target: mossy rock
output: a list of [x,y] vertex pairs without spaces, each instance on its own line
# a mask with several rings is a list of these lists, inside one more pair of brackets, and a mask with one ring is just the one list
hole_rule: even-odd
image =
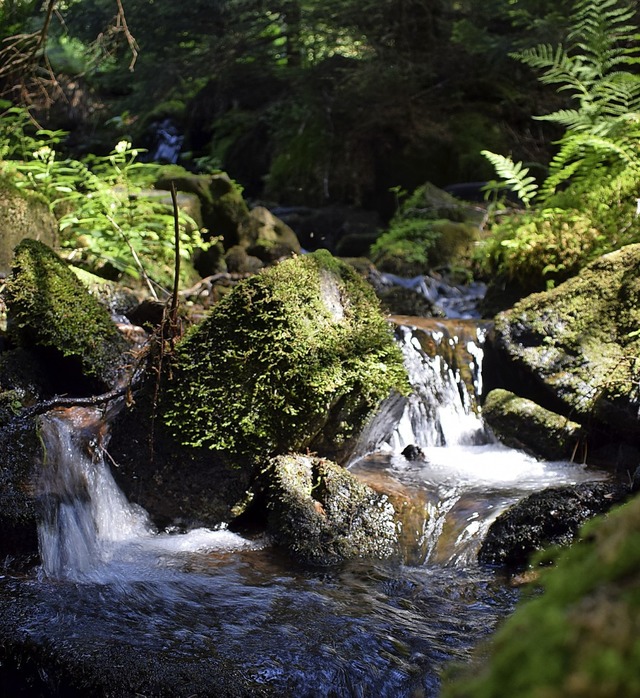
[[289,226],[275,216],[268,209],[259,206],[250,211],[248,219],[240,226],[240,243],[247,248],[249,254],[257,257],[266,263],[274,262],[283,257],[287,257],[301,252],[301,246],[295,233]]
[[507,695],[522,698],[613,698],[640,695],[640,675],[637,669],[640,656],[640,497],[636,496],[632,501],[586,524],[581,531],[581,540],[568,549],[552,551],[544,555],[543,560],[555,559],[555,566],[543,572],[539,582],[544,592],[523,601],[495,637],[488,651],[484,646],[477,662],[466,670],[461,669],[456,681],[446,682],[442,692],[443,698],[502,698]]
[[6,177],[0,177],[0,274],[9,274],[13,257],[13,250],[23,239],[28,238],[39,240],[51,247],[56,247],[58,240],[58,225],[54,215],[50,211],[46,201],[37,194],[16,188]]
[[111,386],[119,368],[126,345],[104,306],[87,291],[75,274],[49,247],[35,240],[25,240],[16,248],[12,273],[7,283],[8,337],[16,345],[36,353],[55,383],[56,389],[74,393],[85,393]]
[[579,443],[582,429],[579,424],[540,406],[528,399],[519,397],[513,393],[502,389],[495,389],[488,394],[483,407],[483,417],[500,441],[509,447],[523,450],[535,456],[549,460],[569,459],[575,453]]
[[518,386],[531,381],[537,388],[536,402],[567,414],[580,424],[599,425],[625,439],[637,442],[640,438],[640,424],[638,417],[640,394],[637,383],[636,357],[640,354],[640,304],[640,245],[635,244],[603,256],[584,269],[580,274],[550,291],[529,296],[518,303],[510,310],[497,316],[495,326],[495,345],[503,362],[507,360],[516,369]]
[[342,454],[371,412],[392,390],[407,391],[407,381],[401,353],[383,316],[372,288],[352,267],[333,258],[327,251],[321,251],[286,261],[240,283],[178,346],[173,379],[162,399],[162,417],[184,443],[258,456],[316,448],[331,459]]
[[156,373],[148,370],[146,379],[136,390],[133,403],[125,406],[116,417],[111,427],[109,454],[119,466],[113,469],[114,478],[129,500],[143,507],[160,530],[168,526],[186,529],[202,526],[215,527],[232,519],[232,508],[244,498],[251,481],[253,463],[248,458],[234,457],[211,449],[183,446],[157,416],[156,394],[158,387]]
[[155,184],[156,188],[170,190],[173,183],[178,191],[195,193],[200,200],[202,221],[210,236],[223,236],[225,249],[240,243],[240,229],[249,219],[249,209],[242,195],[242,189],[226,173],[204,174],[192,174],[178,166],[170,165],[160,169],[159,176]]
[[256,488],[265,500],[267,509],[267,530],[277,544],[285,548],[297,561],[309,564],[326,565],[359,558],[385,559],[395,554],[398,548],[397,531],[393,508],[386,496],[377,493],[337,464],[319,458],[300,455],[288,455],[274,458],[259,474]]

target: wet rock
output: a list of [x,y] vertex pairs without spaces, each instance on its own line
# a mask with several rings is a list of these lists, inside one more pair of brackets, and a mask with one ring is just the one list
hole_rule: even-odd
[[328,565],[356,558],[387,558],[397,552],[398,540],[393,507],[385,496],[378,494],[337,464],[320,458],[300,455],[288,455],[273,458],[258,477],[256,489],[264,499],[267,510],[267,529],[276,543],[282,546],[298,561],[309,564]]
[[589,519],[608,510],[628,497],[629,489],[617,484],[605,482],[583,483],[573,486],[548,488],[539,493],[535,493],[521,500],[497,518],[490,528],[478,554],[479,561],[484,564],[502,565],[512,569],[523,569],[530,561],[533,554],[552,545],[566,545],[574,541],[582,525]]
[[0,426],[0,532],[0,558],[9,555],[28,555],[36,553],[38,548],[37,531],[37,516],[38,506],[36,492],[36,480],[38,468],[43,456],[42,446],[34,419],[27,419],[17,416]]
[[521,398],[510,392],[502,389],[495,389],[488,394],[482,409],[483,417],[500,441],[509,447],[523,450],[535,456],[549,460],[570,459],[578,447],[582,429],[580,425],[562,416],[541,407],[531,400]]
[[424,459],[424,453],[420,447],[414,444],[410,444],[403,449],[402,454],[407,460],[412,461],[422,459]]
[[605,438],[640,443],[640,393],[635,362],[640,350],[640,336],[636,333],[640,323],[640,307],[637,301],[640,291],[640,244],[628,246],[600,258],[587,267],[578,275],[550,291],[529,296],[495,319],[495,345],[498,355],[497,361],[508,366],[512,373],[505,372],[503,386],[531,399],[548,408],[567,415],[596,432],[599,427]]

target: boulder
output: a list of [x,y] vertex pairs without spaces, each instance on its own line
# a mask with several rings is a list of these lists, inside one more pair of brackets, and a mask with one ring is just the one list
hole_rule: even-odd
[[500,441],[509,447],[523,450],[534,456],[550,460],[570,459],[578,449],[582,429],[579,424],[540,406],[528,399],[519,397],[513,393],[502,389],[495,389],[489,393],[482,408],[485,421]]
[[46,369],[55,391],[78,395],[104,391],[111,387],[121,367],[126,344],[105,307],[89,293],[74,273],[49,247],[38,241],[26,239],[16,248],[12,273],[6,288],[7,318],[7,334],[11,343],[34,354]]
[[241,244],[246,247],[249,254],[257,257],[266,263],[274,262],[283,257],[287,257],[301,252],[301,246],[293,230],[264,207],[259,206],[251,210],[247,219],[241,226],[239,232]]
[[10,271],[14,249],[23,239],[28,238],[38,240],[52,248],[57,247],[58,237],[58,225],[45,200],[35,193],[17,189],[7,178],[3,177],[0,180],[0,275],[7,275]]
[[327,251],[287,260],[239,283],[178,346],[172,379],[162,397],[160,415],[184,445],[200,446],[258,457],[310,449],[334,460],[344,458],[367,417],[392,390],[407,391],[406,374],[401,355],[371,287],[352,267],[333,258]]
[[532,555],[552,545],[567,545],[575,539],[581,527],[587,520],[605,512],[626,499],[630,489],[614,483],[602,482],[589,482],[572,486],[552,487],[525,497],[497,518],[488,531],[478,554],[479,561],[484,564],[502,565],[512,569],[522,569],[530,563]]
[[221,172],[213,174],[192,174],[177,166],[163,167],[156,183],[158,189],[170,189],[173,184],[180,191],[195,194],[199,198],[202,217],[202,222],[210,237],[221,235],[225,251],[240,246],[252,257],[256,257],[264,263],[269,264],[283,257],[301,253],[301,248],[297,236],[289,226],[261,205],[250,210],[242,195],[242,188],[238,185],[225,173]]
[[387,558],[397,552],[398,540],[393,507],[385,496],[377,493],[337,464],[320,458],[300,455],[287,455],[273,458],[259,474],[255,487],[267,508],[267,530],[277,544],[285,548],[292,557],[302,563],[322,565],[333,564],[356,558]]
[[634,244],[603,256],[585,268],[581,273],[550,291],[529,296],[496,317],[494,343],[497,354],[496,363],[510,368],[502,377],[504,386],[515,391],[594,430],[599,426],[606,436],[632,443],[640,442],[640,390],[637,379],[636,358],[640,352],[640,272],[640,244]]

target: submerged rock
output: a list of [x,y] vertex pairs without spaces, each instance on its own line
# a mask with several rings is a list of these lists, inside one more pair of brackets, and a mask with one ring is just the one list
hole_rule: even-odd
[[276,543],[282,546],[297,560],[304,563],[327,565],[357,558],[388,558],[398,551],[398,539],[393,507],[386,496],[377,493],[337,464],[320,458],[300,455],[274,457],[260,473],[255,488],[263,499],[267,510],[267,529]]
[[514,569],[524,568],[529,563],[533,554],[551,545],[567,545],[575,539],[581,526],[589,519],[608,510],[628,497],[629,489],[616,484],[605,482],[590,482],[573,486],[553,487],[531,495],[521,500],[497,518],[491,526],[477,557],[481,563],[502,565]]
[[549,460],[570,459],[578,447],[582,429],[580,425],[562,416],[541,407],[534,402],[502,389],[495,389],[489,393],[483,406],[483,417],[500,441],[509,447],[523,450],[537,457]]
[[172,378],[162,399],[159,414],[182,444],[256,456],[298,451],[307,447],[335,460],[343,457],[368,416],[392,390],[407,391],[406,375],[400,351],[394,342],[392,332],[382,315],[373,290],[352,267],[333,258],[327,251],[323,251],[286,261],[240,283],[179,345]]

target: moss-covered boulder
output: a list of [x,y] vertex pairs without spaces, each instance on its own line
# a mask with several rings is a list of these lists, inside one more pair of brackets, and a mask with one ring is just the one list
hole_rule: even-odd
[[200,201],[202,220],[204,226],[212,236],[223,236],[226,248],[230,247],[240,242],[239,231],[241,225],[247,221],[249,214],[249,209],[242,195],[242,189],[223,172],[208,175],[190,173],[179,166],[172,165],[161,168],[155,185],[158,189],[169,190],[173,184],[178,191],[196,194]]
[[76,275],[49,247],[35,240],[25,240],[16,248],[11,276],[7,282],[6,300],[8,311],[8,338],[17,346],[35,354],[46,369],[55,390],[78,394],[104,389],[111,386],[120,366],[125,343],[105,307],[87,291]]
[[163,388],[158,385],[155,371],[149,371],[145,381],[136,389],[134,402],[124,406],[111,425],[111,438],[109,444],[109,454],[119,466],[112,469],[114,478],[129,500],[144,507],[158,528],[175,527],[186,529],[202,526],[213,527],[231,520],[234,505],[243,500],[252,478],[253,462],[236,454],[232,458],[223,452],[182,445],[158,416],[156,391]]
[[247,219],[240,228],[240,243],[247,248],[249,254],[257,257],[266,263],[271,263],[283,257],[287,257],[301,252],[301,247],[297,237],[293,230],[264,207],[259,206],[251,210]]
[[173,381],[164,394],[161,409],[162,417],[183,443],[257,456],[312,449],[335,460],[347,453],[351,437],[355,436],[371,412],[392,390],[406,391],[407,383],[401,354],[394,342],[392,332],[382,316],[373,289],[352,267],[333,258],[327,251],[319,251],[313,254],[288,260],[240,283],[215,307],[209,317],[191,331],[178,347]]
[[519,397],[513,393],[502,389],[494,389],[488,395],[482,409],[484,418],[499,440],[509,447],[523,450],[535,456],[550,460],[569,459],[576,451],[579,444],[582,429],[579,424],[540,406],[528,399]]
[[14,249],[23,239],[28,238],[39,240],[51,247],[56,247],[58,239],[58,225],[54,216],[50,211],[47,203],[37,194],[16,188],[7,177],[0,177],[0,274],[7,275],[10,271]]
[[442,692],[443,698],[503,698],[508,695],[523,698],[611,698],[640,695],[640,675],[637,668],[640,657],[640,498],[636,496],[632,501],[589,523],[582,530],[580,542],[555,554],[556,566],[542,573],[540,581],[544,592],[522,602],[494,639],[488,656],[485,647],[476,663],[454,682],[447,683]]
[[237,246],[243,247],[251,257],[255,257],[267,264],[288,256],[300,253],[301,247],[295,232],[285,223],[265,208],[260,206],[250,210],[242,194],[242,188],[224,172],[206,175],[190,173],[178,166],[168,166],[161,169],[156,185],[160,189],[170,189],[173,184],[179,191],[193,193],[199,198],[202,217],[202,223],[210,236],[222,236],[224,249],[229,250]]
[[592,426],[603,425],[605,431],[623,439],[640,440],[640,390],[637,379],[637,358],[640,352],[640,244],[628,246],[600,258],[583,270],[580,274],[550,291],[529,296],[496,318],[495,342],[501,364],[507,362],[516,369],[511,384],[518,393],[524,395],[523,389],[528,388],[528,396],[545,406],[568,415],[575,421]]
[[274,457],[258,476],[256,489],[267,505],[267,530],[277,544],[285,548],[292,557],[303,563],[325,565],[358,558],[387,558],[397,552],[398,541],[393,507],[385,496],[377,493],[337,464],[315,457],[296,455]]

